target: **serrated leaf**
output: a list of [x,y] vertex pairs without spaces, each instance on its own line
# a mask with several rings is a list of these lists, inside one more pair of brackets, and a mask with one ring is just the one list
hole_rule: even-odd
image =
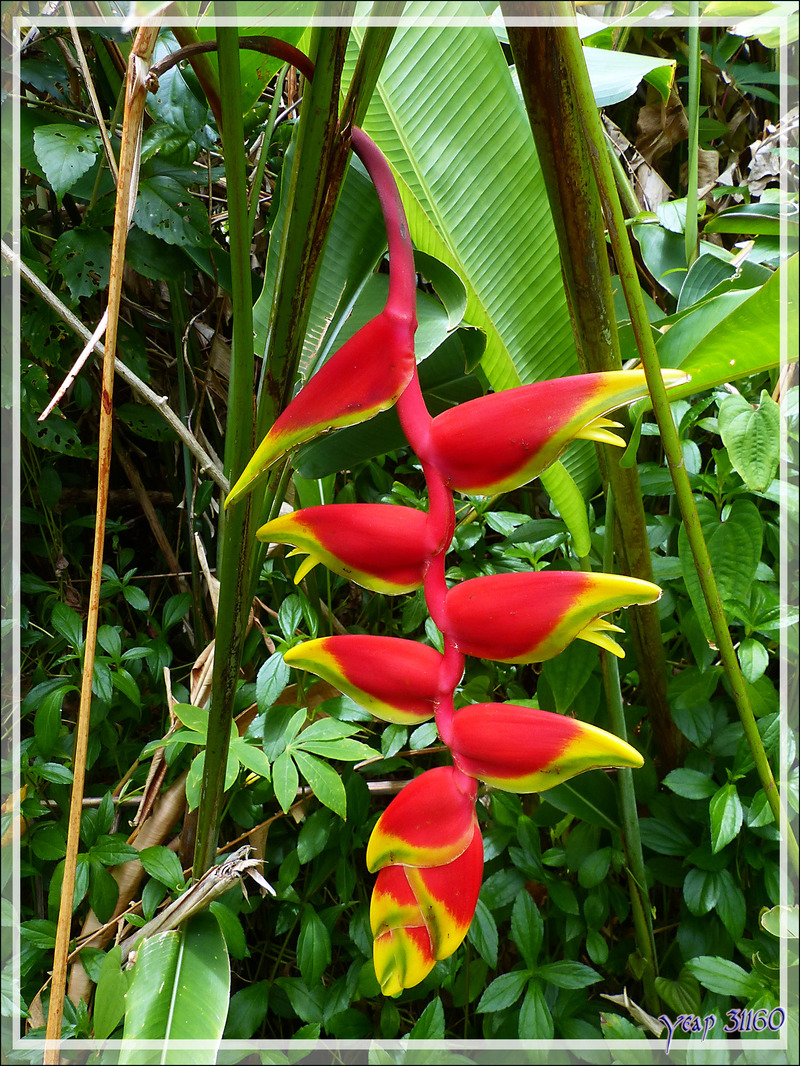
[[557,962],[549,963],[537,968],[536,975],[539,979],[543,980],[560,988],[582,988],[587,987],[601,980],[601,976],[593,968],[581,963],[563,960]]
[[718,786],[709,776],[698,771],[686,768],[679,768],[668,773],[664,779],[664,784],[678,795],[688,799],[707,799],[715,793]]
[[409,1040],[443,1040],[445,1035],[445,1018],[441,999],[437,996],[432,1002],[428,1004],[409,1034]]
[[207,215],[200,201],[172,176],[157,175],[141,179],[133,219],[137,226],[145,232],[157,237],[169,244],[190,248],[210,247],[214,243],[210,235]]
[[762,989],[761,983],[753,974],[749,974],[739,965],[729,960],[712,956],[701,956],[687,962],[686,967],[704,987],[721,995],[728,995],[743,999],[748,999],[758,994]]
[[500,975],[491,982],[482,995],[477,1007],[477,1013],[491,1013],[511,1007],[520,997],[530,977],[530,973],[527,969],[523,969]]
[[476,905],[475,912],[468,933],[469,940],[487,964],[494,969],[497,965],[499,939],[497,927],[492,913],[484,901],[479,898]]
[[743,818],[743,811],[735,784],[731,783],[720,788],[711,799],[709,807],[712,842],[712,849],[714,853],[718,852],[735,838],[741,829]]
[[518,1034],[521,1040],[552,1040],[554,1035],[554,1026],[552,1016],[546,1002],[541,984],[536,979],[531,978],[519,1011]]
[[53,267],[60,272],[69,289],[73,301],[90,296],[107,286],[109,277],[111,238],[107,231],[84,224],[63,232],[53,247],[51,259]]
[[729,395],[719,407],[718,427],[732,464],[750,490],[762,492],[768,488],[776,474],[780,458],[781,414],[779,406],[766,391],[762,391],[759,405],[753,406],[740,395]]
[[100,147],[100,136],[98,130],[69,124],[38,125],[33,134],[34,150],[38,161],[56,196],[59,207],[65,193],[95,164]]

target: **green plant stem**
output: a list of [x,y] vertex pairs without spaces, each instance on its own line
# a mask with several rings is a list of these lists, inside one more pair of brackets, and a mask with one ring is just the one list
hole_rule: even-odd
[[[618,768],[617,773],[618,794],[623,846],[625,852],[637,947],[643,964],[642,980],[646,1008],[654,1015],[661,1009],[655,983],[658,968],[652,921],[652,911],[648,893],[638,816],[633,771],[628,768]],[[601,649],[600,656],[604,688],[612,731],[621,739],[627,741],[627,728],[621,691],[619,669],[616,657]],[[605,573],[612,573],[614,566],[614,496],[610,485],[607,492],[603,569]]]
[[[365,32],[354,71],[341,113],[341,127],[346,129],[353,125],[361,126],[377,83],[381,70],[396,30],[396,25],[380,25],[370,22]],[[371,17],[399,18],[405,7],[405,0],[379,0],[372,6]]]
[[[613,252],[617,263],[636,341],[646,375],[654,410],[688,541],[730,689],[758,774],[777,824],[785,835],[789,857],[796,872],[800,872],[800,856],[796,838],[787,820],[751,706],[728,627],[673,419],[666,390],[660,372],[660,366],[636,273],[636,267],[624,217],[616,190],[603,134],[577,32],[569,26],[555,28],[566,56],[576,98],[581,102],[580,113],[588,153],[594,172],[603,206]],[[556,4],[569,10],[570,4]]]
[[[253,345],[252,290],[250,276],[250,249],[240,77],[238,35],[236,27],[217,27],[225,168],[228,200],[232,282],[233,336],[224,465],[229,478],[233,483],[242,473],[253,447],[253,386],[255,367]],[[224,792],[225,773],[247,613],[252,546],[250,531],[251,501],[246,499],[222,514],[217,572],[220,588],[208,729],[193,868],[193,877],[198,878],[214,863]]]
[[260,191],[266,166],[267,157],[280,105],[288,65],[284,64],[277,76],[267,123],[264,131],[262,145],[255,174],[252,182],[249,215],[249,220],[251,240],[254,232],[256,219],[258,212]]
[[[697,207],[699,139],[700,57],[700,46],[699,23],[688,27],[689,65],[688,111],[688,143],[689,147],[688,164],[685,233],[685,243],[687,267],[691,266],[698,254],[698,220]],[[689,16],[693,19],[699,20],[699,0],[692,0],[689,4]]]
[[[562,268],[572,324],[582,365],[590,372],[618,371],[622,367],[601,206],[582,136],[579,101],[571,87],[567,57],[559,43],[566,30],[578,37],[573,27],[525,27],[508,25],[508,33],[546,187],[561,254]],[[655,606],[643,606],[632,611],[632,632],[642,686],[660,756],[666,769],[676,766],[680,740],[669,710],[666,684],[667,672],[659,615]],[[597,449],[603,474],[612,485],[617,502],[617,524],[622,568],[628,574],[652,582],[652,565],[642,495],[636,466],[622,467],[615,449]],[[529,4],[502,0],[503,15],[528,15]],[[574,15],[570,4],[560,4],[558,14]],[[625,424],[628,415],[618,411],[614,416]]]
[[[193,506],[194,496],[191,457],[188,449],[184,443],[181,448],[184,474],[184,503],[187,526],[187,545],[189,553],[192,578],[192,602],[191,607],[195,654],[200,652],[203,635],[200,588],[200,573],[194,539],[194,515]],[[183,352],[183,330],[188,317],[182,277],[178,280],[168,280],[167,284],[173,311],[172,321],[177,373],[181,422],[189,426],[189,408]]]

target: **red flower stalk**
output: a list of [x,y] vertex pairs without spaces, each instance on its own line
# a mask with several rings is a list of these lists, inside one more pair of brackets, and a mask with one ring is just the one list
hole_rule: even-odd
[[284,653],[284,661],[291,666],[311,671],[345,693],[379,719],[400,724],[416,725],[432,717],[435,711],[439,676],[443,658],[435,649],[413,641],[399,638],[364,635],[339,635],[307,641]]
[[416,287],[412,247],[400,196],[389,164],[371,140],[358,127],[351,130],[353,149],[361,158],[374,183],[384,216],[390,255],[389,289],[385,307],[376,317],[367,323],[336,352],[305,385],[277,419],[228,495],[226,507],[250,491],[267,473],[272,464],[288,451],[327,430],[360,423],[393,406],[415,374],[414,336],[417,328],[415,293]]
[[[587,439],[623,446],[625,442],[611,431],[619,425],[603,417],[608,412],[648,394],[643,369],[581,375],[532,384],[481,397],[457,406],[434,418],[430,430],[431,458],[449,488],[465,493],[489,495],[511,490],[527,483],[558,458],[573,439]],[[682,371],[664,370],[661,375],[668,386],[686,381],[688,377]]]
[[555,656],[576,638],[594,643],[618,656],[624,654],[609,634],[622,631],[600,616],[634,604],[650,604],[662,595],[659,587],[647,581],[619,575],[576,571],[538,571],[487,576],[468,580],[449,590],[445,606],[450,638],[462,654],[509,663],[541,662]]

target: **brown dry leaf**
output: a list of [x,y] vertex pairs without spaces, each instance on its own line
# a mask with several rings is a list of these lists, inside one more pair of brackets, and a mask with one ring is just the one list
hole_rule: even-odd
[[688,137],[688,117],[674,87],[666,104],[659,98],[641,108],[638,115],[636,148],[644,157],[651,166],[662,156],[667,153],[677,144]]
[[777,125],[766,124],[763,139],[754,142],[750,147],[752,157],[748,169],[747,183],[753,197],[760,197],[769,184],[780,180],[781,172],[781,147],[797,148],[800,117],[798,107],[794,107],[782,117]]
[[644,157],[640,154],[615,123],[604,114],[600,113],[608,136],[622,161],[623,165],[633,182],[636,197],[643,209],[654,212],[658,205],[669,200],[672,194],[670,187],[653,168],[649,166]]

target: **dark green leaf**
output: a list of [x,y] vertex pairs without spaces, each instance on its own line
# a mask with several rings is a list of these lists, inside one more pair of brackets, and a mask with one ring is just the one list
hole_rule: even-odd
[[331,941],[327,928],[312,906],[306,905],[303,909],[297,946],[297,957],[301,975],[306,984],[310,987],[317,985],[331,960]]
[[518,1000],[530,977],[530,972],[526,970],[516,970],[501,975],[491,982],[482,995],[477,1008],[477,1013],[491,1013],[511,1007]]
[[522,891],[517,898],[512,909],[511,922],[511,935],[518,947],[523,958],[529,969],[534,969],[542,943],[544,932],[544,927],[542,917],[535,903],[527,891]]
[[468,933],[469,940],[487,964],[494,969],[497,965],[498,947],[498,930],[492,913],[484,902],[479,898],[476,905],[475,912]]
[[761,983],[754,974],[749,974],[737,964],[729,960],[711,956],[702,956],[687,962],[686,967],[704,987],[721,995],[728,995],[743,999],[748,999],[758,994],[762,989]]
[[38,125],[34,132],[33,143],[37,159],[60,204],[64,195],[95,163],[100,147],[100,136],[98,130],[69,124]]
[[95,1040],[105,1040],[110,1036],[124,1017],[126,1006],[125,998],[128,986],[128,979],[121,969],[121,953],[119,945],[110,949],[104,957],[97,983],[94,1000],[93,1016]]
[[742,825],[743,817],[742,807],[735,784],[731,783],[720,788],[710,801],[710,819],[713,850],[716,854],[737,836]]
[[536,978],[531,978],[519,1011],[518,1034],[521,1040],[552,1040],[554,1035],[554,1026],[552,1016],[546,1002],[542,986]]
[[256,696],[259,712],[263,713],[269,710],[276,702],[288,684],[290,676],[290,668],[284,661],[281,652],[274,652],[259,670],[256,679]]
[[342,818],[346,819],[346,793],[340,776],[332,767],[317,757],[299,749],[292,749],[292,755],[299,770],[310,786],[317,798],[326,806],[330,808]]
[[536,977],[560,988],[582,988],[587,987],[601,980],[601,976],[592,968],[580,963],[563,960],[539,966],[536,971]]
[[184,877],[180,862],[176,854],[169,848],[162,846],[153,846],[144,849],[139,853],[139,857],[146,872],[172,890],[181,889],[184,883]]

